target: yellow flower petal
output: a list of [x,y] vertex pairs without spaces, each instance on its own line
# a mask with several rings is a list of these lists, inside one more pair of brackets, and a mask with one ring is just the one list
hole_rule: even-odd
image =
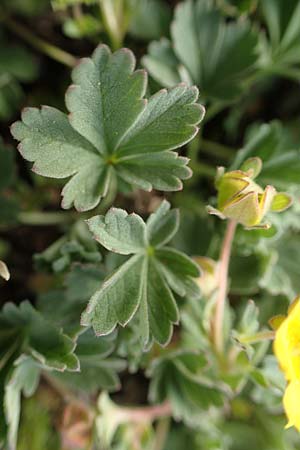
[[279,327],[276,333],[274,344],[274,352],[284,373],[287,380],[290,381],[295,379],[300,380],[300,302],[299,300],[290,311],[287,317]]
[[286,426],[287,429],[293,426],[299,431],[300,431],[300,380],[292,380],[288,385],[285,392],[283,400],[284,408],[288,419],[288,423]]

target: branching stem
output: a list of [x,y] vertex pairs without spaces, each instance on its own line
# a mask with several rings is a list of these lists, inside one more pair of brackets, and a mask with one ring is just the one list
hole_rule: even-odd
[[219,278],[219,285],[216,304],[215,314],[214,319],[212,325],[213,337],[213,341],[216,349],[219,354],[221,354],[223,350],[224,344],[223,327],[225,306],[228,284],[228,275],[231,252],[232,244],[234,237],[237,223],[232,220],[228,222],[222,246],[219,263],[219,270],[218,274]]

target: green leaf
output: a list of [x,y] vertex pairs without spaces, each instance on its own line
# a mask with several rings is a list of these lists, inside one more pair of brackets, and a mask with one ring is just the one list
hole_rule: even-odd
[[294,142],[288,130],[284,128],[280,122],[274,121],[268,124],[262,124],[251,126],[247,129],[245,142],[243,148],[238,151],[233,163],[230,169],[236,169],[240,167],[242,163],[250,157],[259,157],[263,163],[262,170],[258,176],[257,183],[261,183],[273,185],[277,188],[282,189],[288,189],[295,185],[299,185],[300,161],[300,151]]
[[261,63],[263,67],[272,72],[279,75],[298,80],[300,79],[300,61],[299,52],[300,46],[299,42],[300,36],[299,24],[300,16],[300,6],[298,0],[290,0],[288,3],[283,0],[266,0],[259,5],[268,31],[268,38],[262,35],[260,44],[261,58]]
[[105,216],[95,216],[87,221],[90,230],[93,234],[95,239],[103,246],[109,250],[117,253],[126,255],[139,252],[144,248],[147,243],[146,240],[146,228],[143,220],[135,213],[129,215],[123,210],[116,208],[111,208]]
[[75,39],[89,38],[93,38],[100,35],[98,34],[104,29],[98,17],[96,17],[90,14],[83,14],[78,17],[74,18],[70,18],[70,17],[65,20],[63,24],[63,28],[64,34],[70,38]]
[[260,280],[264,277],[269,268],[272,263],[272,259],[269,252],[260,251],[255,247],[251,253],[251,254],[245,252],[244,248],[242,247],[237,251],[233,252],[230,264],[230,269],[229,273],[231,282],[230,287],[230,291],[235,295],[253,295],[258,292]]
[[277,295],[281,294],[285,295],[290,299],[295,298],[299,291],[300,287],[298,269],[300,262],[300,241],[299,236],[295,233],[290,232],[285,234],[285,235],[274,242],[266,243],[266,247],[270,253],[271,262],[263,277],[260,281],[260,286],[273,295]]
[[20,47],[16,47],[4,45],[1,45],[0,56],[0,74],[7,74],[16,79],[22,82],[29,82],[33,81],[36,77],[38,73],[37,66],[36,62],[31,53],[24,48]]
[[235,16],[244,15],[248,15],[252,13],[256,10],[257,6],[258,0],[224,0],[220,6],[225,11],[223,12],[229,15]]
[[[174,57],[170,56],[170,48],[165,42],[152,44],[147,57],[143,59],[143,63],[151,75],[159,82],[168,87],[178,77],[185,82],[189,79],[198,86],[206,99],[225,101],[231,101],[243,93],[243,81],[254,71],[257,60],[256,47],[258,39],[256,33],[250,29],[250,24],[246,21],[226,23],[220,12],[214,8],[212,0],[186,0],[177,7],[174,20],[171,28],[172,42],[174,49]],[[163,60],[165,52],[168,56],[168,60]]]
[[75,343],[60,330],[53,325],[47,320],[37,311],[33,307],[28,301],[24,301],[18,306],[11,303],[6,303],[0,313],[0,317],[1,333],[5,336],[9,331],[10,340],[7,346],[19,346],[24,352],[25,350],[45,368],[62,371],[67,370],[78,370],[79,366],[78,360],[74,353]]
[[51,0],[52,8],[53,6],[54,10],[59,9],[65,9],[69,6],[73,6],[77,4],[81,4],[92,5],[96,3],[98,1],[96,0]]
[[92,325],[97,335],[104,335],[109,333],[119,324],[124,327],[135,317],[137,321],[139,334],[144,346],[149,345],[153,339],[162,345],[166,345],[169,341],[172,333],[172,324],[178,323],[178,310],[171,289],[182,296],[192,293],[199,296],[199,291],[193,279],[199,275],[199,267],[184,254],[164,246],[173,236],[178,227],[178,214],[169,210],[170,206],[165,200],[156,211],[151,215],[146,224],[136,215],[128,216],[125,211],[113,208],[104,216],[97,216],[88,221],[95,238],[106,248],[121,254],[134,254],[113,273],[102,285],[100,289],[92,297],[86,310],[83,314],[81,323],[85,326]]
[[21,408],[21,396],[22,391],[26,397],[33,395],[38,385],[40,372],[40,368],[33,358],[23,355],[15,362],[15,367],[7,384],[5,390],[4,404],[6,420],[8,427],[8,444],[10,450],[16,450],[17,446],[17,437]]
[[210,378],[205,374],[206,362],[205,357],[195,352],[177,352],[158,359],[154,361],[150,370],[151,378],[149,397],[152,402],[163,402],[165,399],[170,401],[174,417],[183,420],[189,425],[197,424],[203,411],[208,409],[212,406],[221,406],[223,403],[223,394],[212,382]]
[[127,261],[111,276],[103,283],[101,289],[94,294],[91,298],[88,307],[81,317],[81,324],[84,326],[92,325],[97,335],[105,335],[110,333],[118,323],[124,326],[132,319],[140,303],[142,294],[142,282],[144,275],[145,267],[143,255],[136,255]]
[[92,239],[87,226],[83,221],[78,221],[73,225],[68,232],[53,243],[45,250],[41,253],[33,255],[37,268],[41,270],[47,270],[54,271],[55,273],[64,271],[70,268],[71,265],[75,263],[95,263],[100,262],[102,257],[98,250],[96,242]]
[[180,85],[169,91],[162,90],[148,100],[143,98],[146,91],[146,75],[144,71],[134,71],[135,59],[130,50],[122,49],[112,54],[107,46],[101,45],[95,51],[91,58],[84,58],[72,73],[73,84],[66,93],[66,104],[70,113],[69,117],[54,108],[44,107],[40,110],[33,108],[25,109],[22,115],[22,122],[16,122],[12,127],[12,135],[20,141],[19,149],[25,159],[34,162],[33,170],[41,175],[56,178],[64,178],[71,177],[62,191],[63,199],[62,204],[63,208],[69,208],[74,204],[75,208],[82,211],[94,208],[107,193],[116,177],[144,189],[177,190],[182,188],[181,180],[191,176],[191,171],[186,167],[188,160],[171,151],[190,141],[198,131],[197,125],[203,117],[204,111],[201,105],[197,104],[198,91],[195,87],[189,88],[184,85]]
[[57,327],[62,327],[65,332],[70,336],[76,338],[82,330],[80,323],[80,317],[86,303],[95,291],[99,289],[106,274],[106,272],[103,267],[90,264],[74,264],[69,272],[64,279],[65,289],[56,289],[48,291],[39,296],[38,301],[38,307],[42,314]]
[[271,211],[278,212],[280,212],[286,210],[291,205],[292,201],[292,199],[288,194],[284,193],[277,193],[274,198],[272,202],[271,209]]
[[54,373],[59,380],[80,390],[91,393],[95,393],[100,389],[114,391],[120,388],[120,381],[117,372],[124,370],[126,365],[124,360],[110,356],[115,346],[115,333],[106,337],[101,337],[95,338],[94,333],[89,329],[79,336],[77,343],[76,352],[80,362],[80,372],[74,372]]
[[148,54],[143,57],[142,60],[143,64],[147,69],[149,73],[160,85],[165,86],[169,88],[174,86],[182,81],[181,76],[179,72],[179,62],[175,54],[170,41],[163,37],[160,41],[154,41],[149,44],[148,50]]
[[166,3],[161,0],[138,0],[136,6],[132,12],[132,16],[129,27],[129,33],[133,36],[138,38],[147,40],[158,39],[167,33],[171,18],[171,14],[170,7]]
[[31,82],[37,77],[38,69],[36,62],[31,53],[22,47],[11,46],[6,41],[1,39],[0,46],[0,120],[7,120],[15,113],[24,94],[20,82]]
[[173,210],[170,210],[170,204],[164,200],[160,205],[155,212],[150,215],[146,223],[148,239],[150,244],[154,246],[161,246],[170,241],[175,234],[178,230],[179,224],[179,212],[177,209]]
[[199,266],[184,254],[174,249],[167,247],[156,250],[156,257],[161,263],[161,270],[173,291],[182,296],[194,297],[199,298],[199,290],[195,283],[191,281],[191,278],[197,278],[199,275]]

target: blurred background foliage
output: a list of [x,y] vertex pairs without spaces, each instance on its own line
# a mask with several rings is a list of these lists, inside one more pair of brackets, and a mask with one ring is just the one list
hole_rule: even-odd
[[[0,393],[1,401],[9,379],[9,412],[17,411],[22,403],[17,450],[111,449],[116,450],[180,450],[188,445],[189,450],[300,450],[300,436],[293,430],[284,431],[285,421],[281,404],[284,382],[267,341],[255,342],[256,334],[267,330],[270,317],[283,313],[300,290],[300,202],[300,2],[296,0],[51,0],[2,0],[0,7],[0,193],[0,260],[5,260],[11,273],[10,282],[0,281],[2,310],[0,314]],[[126,45],[135,52],[138,64],[149,72],[150,92],[182,82],[198,85],[201,99],[206,108],[206,115],[198,136],[181,152],[189,157],[194,176],[186,183],[183,191],[169,196],[172,205],[181,208],[181,226],[173,241],[175,247],[198,259],[202,272],[199,284],[202,290],[202,298],[178,300],[182,320],[166,350],[155,346],[144,354],[135,333],[135,323],[104,338],[95,338],[89,330],[83,333],[79,323],[80,315],[92,293],[100,286],[105,276],[123,262],[124,257],[100,251],[84,224],[85,214],[60,211],[60,182],[36,176],[19,156],[9,131],[10,124],[18,118],[23,107],[45,104],[64,109],[63,95],[70,81],[70,71],[79,57],[88,56],[100,41],[116,49]],[[236,169],[247,157],[259,156],[264,164],[258,181],[263,185],[271,184],[290,193],[294,200],[293,206],[283,214],[272,217],[272,229],[249,231],[238,228],[230,267],[230,304],[226,312],[226,358],[219,362],[211,348],[208,328],[224,222],[207,215],[205,204],[215,202],[214,178],[217,165]],[[160,201],[160,193],[147,194],[124,186],[115,198],[109,198],[97,212],[104,213],[112,203],[146,217]],[[146,421],[121,420],[123,405],[142,405],[167,401],[171,403],[172,417]],[[8,424],[1,406],[1,438],[5,449],[5,427],[9,424],[13,442],[16,438],[16,419]],[[58,373],[49,370],[58,365],[74,368],[78,360],[83,371]],[[36,338],[36,331],[41,329],[52,343],[50,353],[47,342]],[[75,355],[70,342],[76,335],[79,339]]]

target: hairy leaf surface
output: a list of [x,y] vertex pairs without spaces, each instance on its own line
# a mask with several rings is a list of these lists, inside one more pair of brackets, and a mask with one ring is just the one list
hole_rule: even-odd
[[126,212],[122,210],[111,209],[105,216],[96,216],[87,221],[96,239],[106,248],[117,253],[133,255],[114,272],[102,285],[100,289],[92,297],[86,310],[82,316],[82,324],[86,326],[92,325],[97,335],[104,335],[110,332],[119,324],[124,326],[135,317],[137,318],[139,334],[145,346],[149,345],[153,339],[162,345],[166,345],[170,340],[172,333],[172,324],[178,323],[179,315],[175,299],[172,290],[182,296],[192,293],[199,296],[199,292],[193,279],[199,275],[199,268],[192,260],[182,253],[164,246],[172,238],[178,227],[178,213],[171,210],[168,202],[163,201],[159,208],[151,215],[146,224],[139,216],[133,215],[128,216]]
[[70,113],[69,116],[52,107],[28,108],[23,111],[22,120],[12,125],[12,135],[20,141],[19,150],[25,159],[34,162],[33,170],[43,176],[58,178],[70,178],[62,191],[63,199],[62,204],[63,208],[70,208],[73,204],[76,209],[81,211],[93,209],[107,193],[111,186],[118,178],[143,189],[178,190],[182,188],[182,180],[189,178],[192,173],[187,166],[188,160],[171,151],[190,141],[198,131],[197,125],[203,117],[204,111],[203,107],[197,103],[198,89],[181,84],[168,91],[162,90],[148,100],[144,98],[147,85],[146,72],[139,70],[135,71],[135,58],[130,50],[122,49],[112,54],[104,44],[96,49],[91,58],[84,58],[72,72],[73,83],[66,92],[66,105]]

